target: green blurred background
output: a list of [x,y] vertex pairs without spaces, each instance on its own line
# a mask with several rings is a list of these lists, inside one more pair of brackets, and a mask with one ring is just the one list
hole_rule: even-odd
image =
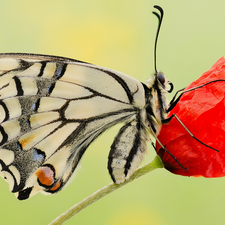
[[[197,0],[181,1],[169,0],[82,0],[53,0],[0,0],[0,52],[22,52],[55,55],[69,57],[89,62],[123,72],[138,79],[143,82],[149,78],[154,71],[153,64],[153,51],[154,41],[158,20],[152,15],[153,5],[157,4],[164,8],[165,15],[159,40],[158,51],[158,69],[162,70],[173,83],[177,89],[183,88],[210,68],[225,52],[225,1]],[[216,178],[210,179],[181,177],[170,173],[164,169],[158,169],[109,195],[81,212],[66,223],[84,225],[88,224],[105,225],[178,225],[200,224],[209,225],[224,224],[225,186],[225,178]],[[8,184],[0,178],[0,224],[48,224],[56,217],[76,203],[111,182],[107,169],[107,158],[112,141],[120,126],[116,126],[106,132],[91,145],[85,155],[75,177],[63,191],[53,196],[46,196],[38,194],[26,201],[18,201],[13,194],[8,191]],[[149,145],[149,154],[146,158],[144,163],[150,161],[155,155],[154,151]]]

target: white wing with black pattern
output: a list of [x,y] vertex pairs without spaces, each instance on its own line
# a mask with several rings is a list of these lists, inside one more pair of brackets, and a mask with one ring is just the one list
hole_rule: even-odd
[[26,199],[40,191],[52,193],[59,191],[67,182],[76,168],[89,144],[108,128],[119,122],[123,121],[127,124],[119,133],[112,146],[109,158],[109,171],[113,180],[118,183],[129,177],[138,166],[146,150],[146,130],[141,123],[146,119],[145,104],[145,88],[140,82],[122,73],[71,59],[50,56],[23,54],[0,54],[0,61],[0,162],[1,174],[9,183],[11,191],[17,194],[19,200]]

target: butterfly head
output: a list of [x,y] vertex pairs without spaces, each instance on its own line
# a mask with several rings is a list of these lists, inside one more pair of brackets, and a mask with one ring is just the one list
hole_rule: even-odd
[[146,84],[147,82],[147,88],[148,86],[149,90],[154,89],[156,91],[160,91],[164,93],[171,93],[173,90],[173,86],[172,82],[168,81],[163,72],[159,71],[155,74],[155,75],[148,80],[147,80]]
[[159,88],[161,86],[166,92],[171,93],[173,90],[173,86],[172,82],[168,81],[163,73],[164,72],[158,71],[157,74],[156,74],[154,79],[156,84],[158,84]]
[[166,94],[172,92],[173,88],[173,84],[169,81],[168,81],[163,73],[163,72],[157,70],[156,61],[156,53],[158,37],[164,14],[163,9],[159,6],[155,5],[154,8],[155,8],[159,11],[157,12],[153,12],[153,14],[157,17],[159,22],[155,40],[154,57],[154,62],[155,72],[154,76],[147,81],[147,88],[145,89],[146,99],[146,110],[149,123],[154,133],[158,133],[159,130],[163,120],[165,119],[167,115],[168,103],[167,99]]

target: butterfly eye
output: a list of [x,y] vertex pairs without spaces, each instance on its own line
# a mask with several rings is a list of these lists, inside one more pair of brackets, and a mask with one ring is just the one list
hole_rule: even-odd
[[157,74],[157,78],[160,83],[163,84],[164,84],[166,80],[164,74],[162,72],[158,72]]

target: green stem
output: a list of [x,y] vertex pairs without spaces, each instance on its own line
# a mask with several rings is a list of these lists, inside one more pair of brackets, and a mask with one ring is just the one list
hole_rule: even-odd
[[156,156],[154,160],[151,162],[142,167],[135,171],[133,175],[127,180],[123,183],[119,184],[111,183],[84,199],[80,202],[73,206],[50,223],[49,225],[57,225],[62,224],[76,214],[87,207],[88,206],[97,201],[106,195],[127,184],[145,174],[157,168],[163,168],[164,166],[159,156]]

